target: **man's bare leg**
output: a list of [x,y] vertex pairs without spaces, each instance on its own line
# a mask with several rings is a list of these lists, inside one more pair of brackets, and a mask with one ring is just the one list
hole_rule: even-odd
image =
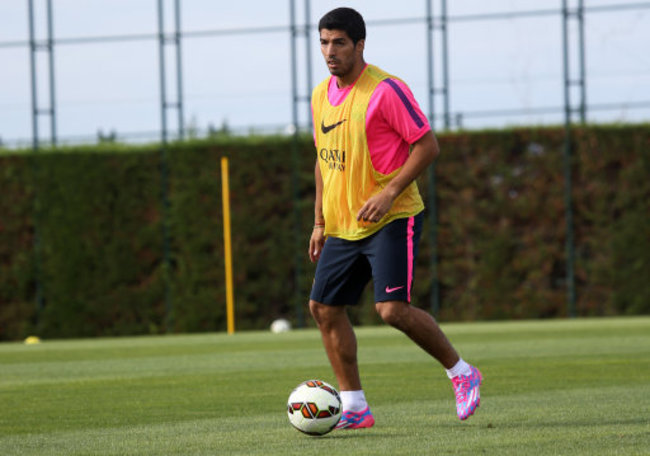
[[436,359],[447,369],[451,368],[459,361],[460,357],[438,325],[434,318],[426,312],[405,302],[398,301],[376,302],[376,310],[385,322],[402,331],[419,346]]
[[326,305],[310,300],[310,310],[320,330],[324,346],[341,391],[353,391],[362,390],[357,361],[357,343],[354,331],[344,306],[337,307]]
[[376,309],[384,321],[402,331],[418,345],[442,364],[445,368],[454,388],[456,399],[457,412],[459,419],[464,420],[473,414],[480,403],[480,393],[479,388],[482,381],[482,375],[478,369],[462,360],[457,353],[432,316],[426,312],[405,302],[395,301],[376,303]]

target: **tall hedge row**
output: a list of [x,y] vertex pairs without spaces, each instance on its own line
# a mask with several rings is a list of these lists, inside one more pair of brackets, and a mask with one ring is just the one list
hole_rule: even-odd
[[[259,138],[198,141],[170,145],[165,156],[157,146],[108,145],[62,149],[34,154],[27,151],[0,154],[0,339],[18,339],[34,332],[46,338],[222,330],[226,329],[220,158],[229,156],[237,329],[265,328],[272,319],[285,315],[297,323],[301,314],[310,325],[306,304],[314,267],[308,260],[306,249],[313,218],[313,168],[315,156],[310,138],[304,136],[297,144],[297,162],[291,138]],[[457,320],[558,317],[567,315],[565,193],[562,128],[536,128],[440,135],[441,155],[436,163],[437,250],[441,305],[438,316],[442,321]],[[594,126],[574,130],[572,171],[576,258],[577,311],[579,315],[650,314],[650,125],[629,126]],[[431,284],[429,222],[426,218],[414,288],[414,304],[429,308]],[[350,312],[357,323],[376,323],[372,306],[364,305]],[[295,295],[305,296],[299,313],[293,304]],[[423,195],[429,194],[425,175],[418,181]],[[169,243],[166,258],[163,227],[167,228]],[[297,267],[301,289],[295,292]],[[300,230],[295,230],[297,206]],[[369,291],[362,301],[372,302]],[[161,189],[167,188],[165,205]]]

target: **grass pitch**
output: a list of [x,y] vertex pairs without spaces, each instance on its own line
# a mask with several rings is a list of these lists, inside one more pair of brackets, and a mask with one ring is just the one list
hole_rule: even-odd
[[478,366],[483,372],[482,403],[475,416],[462,423],[456,418],[453,391],[443,369],[400,333],[387,327],[358,328],[360,366],[365,389],[377,422],[372,430],[338,431],[316,438],[300,434],[289,425],[284,408],[290,391],[303,380],[317,378],[336,384],[316,330],[299,330],[288,333],[249,332],[232,335],[214,334],[60,341],[46,341],[37,345],[0,343],[0,455],[318,455],[322,454],[387,455],[485,455],[650,455],[650,317],[627,318],[495,323],[447,324],[442,327],[465,359]]

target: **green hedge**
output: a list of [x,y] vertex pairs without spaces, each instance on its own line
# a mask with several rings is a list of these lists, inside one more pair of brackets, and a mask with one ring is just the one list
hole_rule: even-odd
[[[189,142],[169,145],[167,156],[169,210],[161,202],[161,151],[155,146],[107,145],[61,149],[33,154],[26,151],[0,154],[0,339],[19,339],[34,332],[46,338],[226,330],[220,158],[229,156],[237,329],[265,328],[276,317],[285,316],[299,323],[293,296],[304,296],[303,316],[312,325],[306,306],[313,269],[306,252],[313,211],[313,144],[308,136],[298,142],[297,194],[301,229],[296,240],[292,179],[292,138],[271,137]],[[456,320],[558,317],[567,315],[563,157],[563,131],[560,127],[447,134],[439,137],[442,153],[435,166],[438,219],[438,254],[441,297],[440,320]],[[650,314],[650,126],[594,126],[574,130],[573,192],[575,220],[577,307],[579,315]],[[414,292],[414,304],[429,308],[431,283],[428,217],[421,243]],[[352,310],[353,321],[366,324],[378,322],[371,305]],[[171,270],[166,275],[162,225],[166,217],[170,236]],[[423,195],[428,195],[425,175],[418,181]],[[296,266],[300,272],[300,291],[295,289]],[[372,302],[371,292],[362,301]]]

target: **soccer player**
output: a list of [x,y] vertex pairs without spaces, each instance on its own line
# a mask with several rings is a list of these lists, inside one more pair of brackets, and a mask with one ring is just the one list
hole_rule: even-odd
[[415,180],[433,161],[439,152],[437,142],[426,119],[406,84],[399,79],[364,61],[365,25],[362,15],[350,8],[337,8],[324,15],[319,22],[321,51],[331,75],[314,89],[311,99],[317,157],[315,169],[315,222],[309,244],[309,257],[317,266],[309,303],[311,312],[320,330],[325,349],[338,382],[342,400],[343,414],[337,428],[347,429],[370,428],[375,422],[365,398],[358,370],[356,337],[345,306],[357,304],[367,283],[373,280],[376,311],[385,322],[400,330],[444,366],[455,390],[458,416],[463,421],[473,414],[480,401],[479,387],[483,378],[479,370],[462,360],[430,314],[410,305],[416,253],[422,226],[424,206]]

